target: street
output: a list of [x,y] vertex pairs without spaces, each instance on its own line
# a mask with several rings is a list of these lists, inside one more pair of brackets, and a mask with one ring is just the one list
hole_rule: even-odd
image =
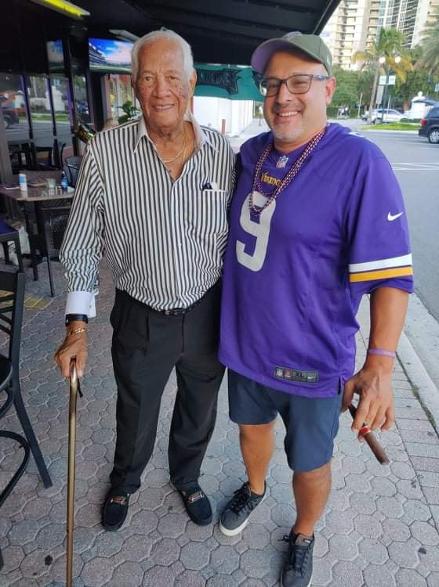
[[[415,285],[417,294],[432,315],[439,320],[439,195],[439,146],[431,144],[425,139],[411,133],[384,131],[365,131],[364,135],[379,146],[390,161],[400,183],[404,196],[409,220],[415,273]],[[361,126],[357,126],[356,130],[361,132]]]

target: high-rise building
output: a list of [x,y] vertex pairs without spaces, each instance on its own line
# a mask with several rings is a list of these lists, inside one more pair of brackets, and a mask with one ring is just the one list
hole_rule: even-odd
[[383,0],[380,11],[379,28],[395,28],[405,34],[406,43],[404,44],[408,47],[412,47],[412,43],[418,9],[418,6],[421,2],[421,0]]
[[412,47],[418,45],[422,40],[426,27],[432,25],[437,18],[439,7],[439,0],[419,0],[418,8],[416,18],[412,39]]
[[342,0],[329,20],[321,35],[329,47],[333,55],[333,63],[345,69],[358,69],[359,64],[354,62],[352,58],[356,52],[365,50],[367,46],[375,41],[378,31],[380,11],[382,0]]
[[326,26],[321,34],[333,54],[333,63],[345,69],[358,69],[361,64],[353,62],[352,58],[356,52],[366,50],[376,39],[381,28],[395,28],[405,34],[407,48],[411,48],[419,44],[422,40],[426,27],[435,22],[435,18],[439,9],[439,0],[341,0]]

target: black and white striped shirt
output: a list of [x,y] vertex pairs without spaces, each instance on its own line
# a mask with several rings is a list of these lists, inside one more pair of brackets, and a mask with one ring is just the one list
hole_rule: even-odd
[[233,180],[234,154],[226,138],[212,129],[202,128],[191,117],[197,144],[196,149],[177,180],[173,181],[150,141],[143,118],[97,134],[89,146],[83,160],[68,225],[61,250],[60,258],[65,268],[69,291],[66,312],[94,315],[94,293],[96,289],[99,263],[103,253],[109,262],[116,287],[127,292],[134,298],[158,310],[187,307],[199,299],[220,277],[227,236],[227,209],[231,194]]

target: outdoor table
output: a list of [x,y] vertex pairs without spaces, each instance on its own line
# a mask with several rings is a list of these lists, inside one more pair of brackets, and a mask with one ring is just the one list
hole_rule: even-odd
[[6,202],[6,207],[10,216],[16,215],[17,206],[22,210],[29,241],[30,249],[31,265],[33,270],[34,280],[38,280],[38,264],[46,253],[44,242],[44,230],[41,209],[50,204],[64,203],[70,202],[74,195],[74,191],[63,192],[52,196],[48,196],[46,182],[47,178],[54,177],[57,181],[60,176],[60,172],[55,172],[35,172],[27,174],[28,184],[28,188],[27,192],[21,191],[18,187],[13,189],[7,188],[0,184],[0,194]]

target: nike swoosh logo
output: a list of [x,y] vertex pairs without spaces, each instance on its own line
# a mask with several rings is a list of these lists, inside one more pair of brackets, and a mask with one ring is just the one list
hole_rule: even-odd
[[396,214],[392,215],[391,212],[389,212],[387,218],[388,221],[391,222],[397,219],[403,215],[404,213],[405,212],[400,212]]

